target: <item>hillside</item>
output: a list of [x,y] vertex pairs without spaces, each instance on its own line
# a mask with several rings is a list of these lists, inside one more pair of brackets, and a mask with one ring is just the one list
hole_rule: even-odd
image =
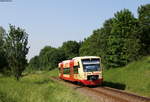
[[127,66],[119,68],[107,70],[104,71],[104,80],[106,81],[105,85],[108,86],[117,88],[127,90],[127,91],[136,93],[140,95],[147,96],[149,96],[150,98],[150,55],[149,57],[145,57],[138,61],[136,61],[127,65]]

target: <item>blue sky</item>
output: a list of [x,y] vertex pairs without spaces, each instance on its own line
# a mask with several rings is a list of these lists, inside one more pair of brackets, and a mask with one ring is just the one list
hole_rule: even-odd
[[52,47],[57,47],[61,46],[64,41],[70,40],[74,40],[79,41],[91,35],[93,30],[101,27],[104,21],[109,18],[113,17],[114,13],[125,8],[129,9],[137,18],[137,8],[141,5],[150,3],[150,0],[11,0],[14,2],[0,2],[0,26],[4,27],[7,31],[8,29],[8,25],[11,24],[24,28],[29,35],[29,43],[30,49],[29,53],[27,57],[29,59],[34,56],[39,54],[40,51],[44,46],[49,45],[54,46]]

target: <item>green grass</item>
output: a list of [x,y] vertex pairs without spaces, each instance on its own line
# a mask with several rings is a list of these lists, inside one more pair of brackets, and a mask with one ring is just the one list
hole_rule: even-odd
[[82,95],[71,88],[63,85],[54,81],[50,80],[50,76],[57,76],[57,70],[54,70],[50,72],[40,72],[40,71],[33,74],[30,74],[23,77],[19,82],[14,79],[15,78],[9,77],[0,76],[0,102],[90,102],[87,96],[82,96]]
[[[38,71],[34,73],[26,75],[18,82],[13,78],[0,75],[0,102],[90,102],[89,98],[85,96],[83,96],[79,93],[69,87],[65,86],[62,84],[50,80],[50,76],[58,76],[58,70],[54,70],[49,72],[44,72]],[[117,87],[123,85],[125,89],[125,90],[136,93],[140,95],[146,96],[150,97],[150,57],[146,57],[138,61],[131,63],[125,67],[107,70],[104,71],[104,80],[111,86]]]
[[125,86],[125,90],[136,93],[140,95],[146,96],[150,97],[150,57],[145,57],[140,60],[132,63],[131,63],[128,65],[124,67],[120,68],[113,69],[107,70],[104,71],[104,79],[105,81],[110,83],[110,85],[108,86],[115,85],[116,83],[116,87],[118,83],[118,85],[123,85]]

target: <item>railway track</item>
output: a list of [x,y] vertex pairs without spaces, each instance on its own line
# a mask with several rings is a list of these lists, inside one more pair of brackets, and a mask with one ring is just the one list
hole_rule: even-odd
[[73,84],[69,82],[66,82],[61,80],[57,77],[51,77],[51,79],[65,84],[66,85],[73,87],[74,87],[74,89],[78,90],[85,93],[92,98],[93,97],[96,101],[97,102],[150,102],[150,98],[149,97],[145,97],[137,95],[130,93],[120,90],[112,88],[106,87],[102,86],[104,87],[95,87],[91,88],[83,86],[78,86],[80,85]]

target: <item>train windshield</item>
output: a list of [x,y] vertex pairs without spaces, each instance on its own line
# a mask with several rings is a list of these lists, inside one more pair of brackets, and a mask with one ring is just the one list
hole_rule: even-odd
[[82,59],[82,61],[84,72],[88,72],[99,71],[100,69],[100,59]]

